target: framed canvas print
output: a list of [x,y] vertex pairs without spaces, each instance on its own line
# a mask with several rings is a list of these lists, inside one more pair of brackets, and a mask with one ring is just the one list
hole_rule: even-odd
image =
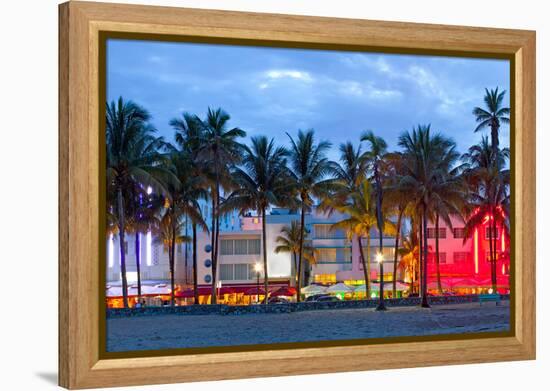
[[60,310],[59,385],[70,388],[131,385],[530,359],[535,359],[535,32],[527,31],[80,2],[60,4],[60,103],[59,240]]

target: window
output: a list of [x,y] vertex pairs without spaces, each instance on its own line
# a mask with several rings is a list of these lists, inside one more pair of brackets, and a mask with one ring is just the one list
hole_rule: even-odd
[[493,227],[486,227],[485,230],[485,239],[489,240],[490,238],[495,239],[499,238],[498,237],[498,228],[493,229]]
[[347,248],[317,248],[317,252],[316,256],[317,262],[322,263],[351,263],[351,249],[346,247]]
[[153,265],[158,265],[159,263],[160,254],[159,253],[159,246],[153,246]]
[[234,279],[237,280],[248,280],[249,278],[248,274],[249,264],[235,264],[234,271]]
[[453,237],[456,239],[461,239],[465,237],[465,228],[461,227],[463,228],[453,228]]
[[234,252],[233,247],[234,241],[232,240],[221,240],[221,255],[233,255]]
[[[432,263],[436,263],[437,258],[436,257],[436,253],[434,252],[429,252],[428,257],[428,262]],[[447,263],[446,260],[446,253],[444,252],[439,252],[439,262],[440,264],[444,264]]]
[[237,255],[246,255],[247,253],[247,240],[245,239],[238,239],[234,241],[234,254]]
[[[427,231],[427,236],[430,240],[430,238],[435,238],[436,236],[436,229],[434,228],[428,228]],[[438,237],[441,238],[446,238],[446,228],[439,228],[439,233]]]
[[250,239],[252,240],[248,240],[248,254],[252,254],[259,255],[260,253],[260,239]]
[[334,274],[316,274],[314,277],[314,282],[316,283],[325,284],[336,283],[336,275]]
[[453,255],[453,262],[456,264],[460,264],[467,263],[470,258],[470,253],[466,252],[454,252]]
[[314,237],[317,239],[342,239],[346,238],[344,230],[338,229],[331,230],[331,224],[316,224],[312,227],[314,227]]
[[234,280],[234,265],[232,264],[221,264],[220,267],[220,279],[223,280]]

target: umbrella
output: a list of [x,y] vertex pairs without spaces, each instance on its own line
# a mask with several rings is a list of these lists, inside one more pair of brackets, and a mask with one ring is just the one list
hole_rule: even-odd
[[333,285],[326,289],[326,292],[329,293],[334,293],[339,292],[337,293],[346,292],[353,292],[354,290],[353,288],[343,283],[338,283],[334,285]]
[[245,291],[245,295],[265,295],[265,290],[261,287],[258,289],[256,286]]
[[291,287],[281,287],[272,293],[271,296],[294,296],[296,293],[296,289]]
[[325,293],[327,289],[326,287],[319,285],[318,285],[313,284],[308,286],[301,289],[301,293],[308,295],[313,295]]

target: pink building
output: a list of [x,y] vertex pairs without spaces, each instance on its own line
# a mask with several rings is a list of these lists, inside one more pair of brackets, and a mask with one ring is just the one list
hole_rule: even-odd
[[[458,217],[452,217],[452,230],[441,218],[439,222],[439,247],[440,271],[443,289],[473,289],[477,290],[491,287],[491,279],[490,245],[489,239],[492,234],[497,236],[497,284],[499,292],[506,292],[509,288],[510,258],[510,241],[508,236],[499,226],[494,234],[489,224],[492,220],[492,216],[486,216],[481,226],[476,229],[472,237],[465,239],[464,221]],[[429,289],[437,289],[437,266],[435,260],[435,242],[436,233],[435,224],[431,222],[428,226],[428,240],[429,252],[428,263]]]

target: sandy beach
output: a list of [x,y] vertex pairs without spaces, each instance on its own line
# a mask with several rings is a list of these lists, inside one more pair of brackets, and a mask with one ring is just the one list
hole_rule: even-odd
[[217,315],[167,315],[140,317],[107,319],[107,351],[111,352],[178,348],[244,345],[355,339],[400,336],[414,336],[501,331],[507,331],[509,327],[509,302],[505,301],[498,306],[493,303],[485,303],[481,306],[477,303],[434,306],[428,310],[415,307],[406,307],[392,308],[386,312],[378,312],[373,309],[343,309],[310,311],[276,314]]

